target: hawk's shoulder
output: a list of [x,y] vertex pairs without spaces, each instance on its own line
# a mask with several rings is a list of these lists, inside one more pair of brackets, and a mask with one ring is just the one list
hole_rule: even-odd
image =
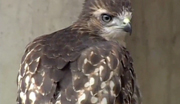
[[[75,93],[79,93],[77,100],[78,104],[104,103],[111,104],[122,104],[120,103],[136,104],[137,100],[132,96],[137,95],[138,97],[140,96],[135,93],[137,89],[135,74],[132,63],[133,61],[128,51],[124,47],[117,43],[115,42],[108,41],[104,42],[100,42],[84,50],[81,54],[77,61],[73,62],[71,66],[72,73],[72,77],[73,89],[77,92]],[[87,96],[83,100],[81,99],[83,96]],[[89,99],[94,99],[92,100],[87,100]]]
[[[66,80],[72,77],[71,76],[71,75],[69,67],[70,62],[75,61],[79,56],[82,51],[93,44],[99,40],[97,39],[89,38],[89,36],[79,36],[76,32],[72,31],[67,28],[68,29],[61,30],[48,35],[41,36],[37,38],[28,44],[22,59],[19,72],[18,73],[17,83],[18,85],[18,97],[17,101],[20,102],[25,103],[29,103],[29,102],[37,104],[51,102],[56,99],[59,89],[60,91],[58,84],[61,80]],[[68,83],[65,83],[65,84],[60,87],[66,87]],[[67,76],[69,77],[64,77]]]
[[[62,30],[48,35],[42,36],[37,38],[28,45],[22,59],[20,69],[18,75],[18,97],[17,101],[23,103],[31,103],[33,104],[62,102],[62,104],[71,103],[75,104],[75,101],[79,103],[84,99],[84,104],[105,101],[102,99],[106,99],[108,103],[118,102],[122,103],[123,101],[121,95],[125,99],[131,99],[134,93],[136,88],[135,81],[135,75],[132,63],[132,59],[128,51],[122,46],[119,43],[111,41],[107,41],[99,37],[87,35],[77,35],[75,32],[67,30]],[[86,97],[84,98],[84,94]]]

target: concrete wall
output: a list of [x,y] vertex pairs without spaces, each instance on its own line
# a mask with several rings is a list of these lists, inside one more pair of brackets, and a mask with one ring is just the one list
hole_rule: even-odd
[[142,89],[143,95],[144,104],[180,104],[180,11],[180,0],[133,0],[134,13],[133,24],[134,29],[132,37],[128,38],[128,47],[134,59],[135,63],[135,67],[138,74],[140,84]]
[[71,24],[77,19],[77,16],[81,10],[82,0],[0,0],[0,104],[15,104],[17,87],[16,86],[16,77],[20,62],[25,46],[36,37],[45,34],[58,30]]
[[[137,0],[135,1],[133,0],[134,11],[133,26],[133,33],[132,37],[128,37],[128,47],[134,59],[135,63],[135,68],[137,72],[143,95],[144,104],[178,104],[180,101],[180,57],[180,28],[179,30],[180,24],[180,11],[180,0],[166,0],[166,2],[161,0]],[[33,40],[35,37],[55,31],[72,24],[72,22],[76,20],[79,13],[81,9],[83,0],[0,0],[0,104],[14,104],[16,99],[16,93],[17,89],[16,84],[16,77],[20,62],[23,51],[27,43]]]

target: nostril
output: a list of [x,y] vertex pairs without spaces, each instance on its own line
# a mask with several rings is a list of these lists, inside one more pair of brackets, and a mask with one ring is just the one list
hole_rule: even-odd
[[125,25],[128,23],[124,22],[122,23]]

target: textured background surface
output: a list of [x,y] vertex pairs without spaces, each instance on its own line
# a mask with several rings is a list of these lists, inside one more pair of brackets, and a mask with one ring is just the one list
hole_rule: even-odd
[[[180,97],[180,48],[180,4],[180,0],[168,0],[164,1],[160,0],[137,0],[135,1],[133,0],[134,11],[133,24],[133,35],[130,37],[128,37],[128,47],[134,59],[135,63],[136,72],[138,73],[139,82],[143,93],[143,98],[144,104],[178,104],[180,101],[179,97]],[[28,42],[32,41],[35,37],[55,31],[67,26],[71,24],[76,20],[79,13],[81,9],[83,0],[0,0],[0,104],[14,104],[16,97],[16,75],[19,68],[20,61],[25,47]]]

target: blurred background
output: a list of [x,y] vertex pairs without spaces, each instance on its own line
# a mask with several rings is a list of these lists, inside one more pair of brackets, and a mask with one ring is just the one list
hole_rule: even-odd
[[[180,0],[132,0],[134,9],[133,18],[132,25],[133,23],[133,32],[132,36],[128,37],[127,42],[127,47],[131,54],[134,59],[134,64],[138,77],[143,97],[143,104],[180,104]],[[81,10],[82,4],[84,0],[0,0],[0,104],[15,104],[17,87],[16,86],[16,78],[19,67],[20,61],[24,51],[26,45],[36,37],[41,35],[50,33],[68,26],[74,22],[79,14]]]

